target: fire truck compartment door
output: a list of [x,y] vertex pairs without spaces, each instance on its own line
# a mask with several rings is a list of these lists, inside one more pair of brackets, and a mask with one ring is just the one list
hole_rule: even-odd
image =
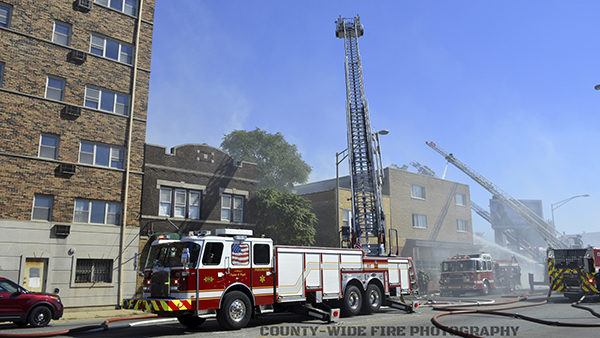
[[323,293],[326,295],[337,294],[341,294],[340,285],[340,263],[339,254],[329,254],[325,253],[322,255],[323,263],[322,267],[323,269]]
[[401,289],[406,290],[410,289],[409,268],[409,263],[407,262],[403,262],[398,264],[399,265],[400,275]]
[[277,293],[282,298],[295,298],[304,296],[304,285],[303,277],[304,265],[303,263],[304,253],[300,252],[283,252],[279,251],[277,255],[277,263],[278,267],[277,276]]
[[320,254],[306,254],[305,258],[306,268],[306,287],[313,289],[317,288],[317,289],[321,287],[321,269]]
[[388,265],[389,283],[392,284],[399,284],[400,282],[400,277],[399,264],[397,263],[393,263],[389,262]]

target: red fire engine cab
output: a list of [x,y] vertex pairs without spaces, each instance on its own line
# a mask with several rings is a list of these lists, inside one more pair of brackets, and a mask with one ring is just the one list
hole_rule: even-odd
[[456,296],[469,291],[478,291],[485,295],[489,293],[489,289],[495,287],[494,278],[493,267],[491,255],[483,253],[484,254],[458,255],[453,257],[449,257],[441,263],[440,292],[441,296]]
[[[162,316],[175,316],[184,326],[195,327],[203,323],[206,316],[215,313],[220,326],[226,329],[238,329],[246,326],[251,317],[269,312],[295,310],[328,321],[336,321],[341,313],[347,316],[375,312],[384,304],[411,312],[415,304],[404,304],[402,296],[417,292],[417,287],[413,264],[411,258],[365,256],[361,249],[348,249],[282,246],[274,245],[270,238],[251,238],[252,230],[221,229],[216,231],[216,237],[209,234],[192,234],[179,240],[161,239],[154,241],[149,252],[144,273],[143,297],[123,300],[124,308],[147,310]],[[393,295],[399,297],[401,301],[392,300]]]

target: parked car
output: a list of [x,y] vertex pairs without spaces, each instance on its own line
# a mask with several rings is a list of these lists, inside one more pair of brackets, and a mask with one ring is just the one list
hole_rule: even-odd
[[42,327],[48,325],[51,319],[58,320],[63,314],[64,307],[59,296],[56,294],[32,292],[6,278],[0,277],[0,321],[11,321],[20,326],[25,326],[29,324],[34,327]]

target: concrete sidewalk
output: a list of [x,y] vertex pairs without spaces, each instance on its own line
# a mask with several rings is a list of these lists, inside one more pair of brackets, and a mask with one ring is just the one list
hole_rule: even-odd
[[94,319],[104,320],[112,318],[131,317],[137,316],[152,315],[152,312],[145,312],[137,310],[116,309],[113,307],[88,307],[86,308],[66,308],[60,320],[63,321]]

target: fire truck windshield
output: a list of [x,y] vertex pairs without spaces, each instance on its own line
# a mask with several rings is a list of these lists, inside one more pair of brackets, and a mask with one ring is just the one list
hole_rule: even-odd
[[184,248],[189,248],[190,258],[188,267],[196,267],[197,261],[200,253],[201,245],[189,242],[175,242],[173,243],[165,243],[152,246],[147,259],[146,268],[149,269],[156,267],[169,267],[182,266],[181,259],[182,253]]
[[471,271],[475,271],[475,262],[471,260],[466,260],[462,261],[451,261],[443,262],[442,265],[442,272],[450,272]]

